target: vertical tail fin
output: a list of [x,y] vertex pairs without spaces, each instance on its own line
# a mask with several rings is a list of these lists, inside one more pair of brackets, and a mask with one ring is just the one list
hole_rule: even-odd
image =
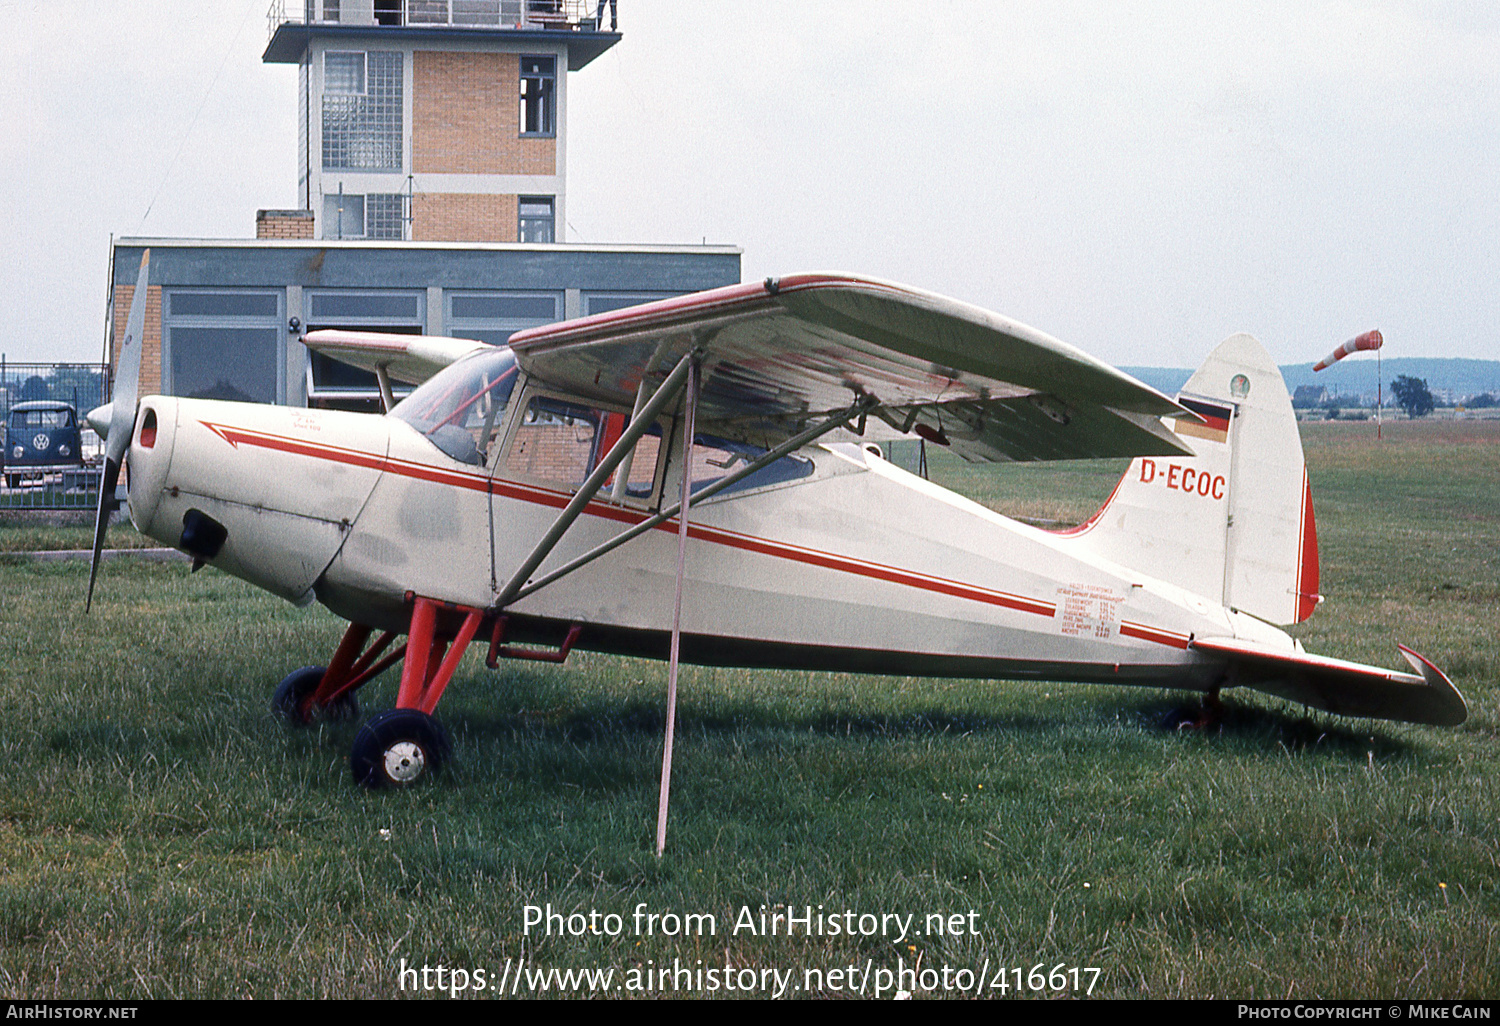
[[1100,511],[1086,524],[1070,533],[1080,548],[1273,623],[1284,624],[1306,620],[1318,601],[1318,558],[1313,512],[1296,420],[1280,371],[1256,339],[1240,333],[1220,344],[1183,388],[1178,398],[1203,421],[1178,420],[1173,427],[1198,454],[1192,458],[1137,458]]

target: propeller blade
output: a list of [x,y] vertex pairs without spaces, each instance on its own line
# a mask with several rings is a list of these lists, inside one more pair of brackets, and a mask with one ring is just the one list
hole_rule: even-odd
[[[105,466],[100,487],[85,612],[89,611],[104,539],[109,519],[118,506],[115,495],[124,459],[133,432],[138,396],[150,253],[148,248],[143,254],[123,340],[119,351],[112,397],[107,418],[108,427],[105,443]],[[88,416],[97,429],[106,419],[100,409]]]
[[90,611],[93,592],[104,539],[110,517],[119,504],[115,500],[115,492],[120,475],[121,465],[112,460],[107,459],[101,481],[88,585],[86,597],[86,613]]
[[124,337],[119,354],[112,396],[110,425],[106,446],[106,457],[121,464],[130,442],[138,397],[142,347],[141,342],[144,326],[150,252],[148,248],[143,254],[135,290],[133,296]]

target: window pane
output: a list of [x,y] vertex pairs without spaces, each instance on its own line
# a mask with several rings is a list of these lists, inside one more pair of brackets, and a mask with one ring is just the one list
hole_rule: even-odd
[[173,327],[168,330],[173,391],[177,396],[272,403],[276,402],[276,361],[279,332],[277,328]]
[[[741,463],[747,464],[764,455],[767,450],[761,447],[700,434],[695,437],[691,458],[691,490],[695,493],[704,487],[736,471]],[[811,461],[795,455],[787,455],[773,462],[729,487],[722,494],[800,479],[811,475],[815,468]]]
[[360,238],[364,236],[364,196],[349,194],[330,194],[324,196],[323,225],[323,237],[327,239]]
[[680,294],[681,293],[651,293],[607,294],[596,293],[585,296],[585,315],[595,315],[646,303]]
[[505,409],[517,377],[515,358],[508,349],[479,351],[466,357],[433,376],[393,410],[391,415],[410,424],[452,458],[473,465],[484,465],[488,460],[490,446],[497,440]]
[[554,202],[552,197],[524,197],[519,197],[519,241],[529,243],[551,243],[555,240],[554,225]]
[[[502,24],[502,0],[452,0],[452,23],[456,25],[497,26]],[[504,6],[511,7],[517,6],[512,2]]]
[[168,294],[168,316],[260,317],[277,318],[279,311],[279,297],[274,293],[249,294],[229,293],[201,293],[182,292]]
[[575,488],[585,480],[594,462],[595,444],[601,412],[547,397],[536,397],[529,405],[522,423],[518,428],[506,458],[507,472]]
[[13,411],[11,418],[11,427],[17,429],[26,429],[45,428],[52,429],[72,427],[72,416],[66,411],[50,410]]
[[451,301],[451,317],[456,318],[487,319],[520,319],[550,321],[557,319],[557,301],[553,295],[526,296],[516,295],[488,295],[454,294]]
[[453,337],[481,341],[493,346],[504,346],[516,329],[491,330],[485,329],[479,330],[459,325],[450,324],[446,329],[447,333]]
[[408,0],[408,20],[410,24],[449,24],[449,5],[448,0]]
[[368,80],[362,93],[339,93],[326,88],[323,98],[323,132],[322,155],[324,169],[382,170],[399,171],[403,165],[402,141],[403,59],[401,52],[371,51],[367,56]]
[[365,93],[365,54],[361,52],[327,52],[325,56],[324,79],[325,93],[334,93],[346,95],[357,95]]
[[419,323],[420,313],[420,297],[410,294],[351,293],[315,293],[310,298],[311,318],[321,321],[336,319],[370,319],[403,320]]
[[378,393],[379,389],[378,380],[373,372],[354,367],[315,351],[309,351],[310,363],[314,390],[320,393],[325,391],[336,390]]
[[554,111],[555,58],[527,56],[521,58],[520,103],[520,123],[522,134],[552,134],[555,130]]
[[365,235],[371,239],[400,240],[404,238],[404,228],[403,195],[398,194],[371,194],[366,196]]

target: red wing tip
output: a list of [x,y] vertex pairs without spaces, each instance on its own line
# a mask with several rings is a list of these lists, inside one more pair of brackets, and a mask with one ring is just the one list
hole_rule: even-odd
[[1439,725],[1456,726],[1464,722],[1468,716],[1467,703],[1449,677],[1431,661],[1424,656],[1407,646],[1398,642],[1398,648],[1409,663],[1424,679],[1428,686],[1444,696],[1447,702],[1449,714]]
[[1431,661],[1413,649],[1398,642],[1397,646],[1410,664],[1419,672],[1423,672],[1424,667],[1430,670],[1447,682],[1447,676]]

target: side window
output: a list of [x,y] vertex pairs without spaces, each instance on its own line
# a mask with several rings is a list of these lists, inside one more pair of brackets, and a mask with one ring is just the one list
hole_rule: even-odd
[[[624,494],[627,499],[648,500],[654,495],[656,471],[661,450],[662,428],[659,422],[653,424],[638,441],[629,460],[627,483]],[[610,413],[605,415],[604,434],[599,450],[601,457],[606,454],[623,433],[629,417],[622,413]],[[605,491],[612,494],[619,472],[606,482]]]
[[521,196],[519,202],[518,241],[526,243],[551,243],[555,241],[554,197],[543,197]]
[[533,396],[514,434],[505,464],[507,472],[571,488],[581,485],[595,463],[604,413],[599,410],[544,396]]
[[[691,489],[694,493],[736,471],[741,464],[750,464],[768,451],[764,448],[746,443],[727,440],[699,433],[695,437],[691,455]],[[730,486],[723,494],[801,479],[811,475],[815,468],[810,460],[796,455],[788,455],[776,460]]]
[[[504,465],[506,473],[538,480],[575,490],[621,438],[629,416],[620,412],[606,411],[546,396],[533,396],[513,435]],[[662,434],[661,424],[657,423],[637,442],[630,464],[624,498],[645,501],[653,496]],[[611,495],[617,475],[611,475],[600,490],[600,497]]]
[[549,56],[523,56],[520,60],[520,129],[522,135],[555,135],[555,113],[554,100],[556,77],[556,58]]

